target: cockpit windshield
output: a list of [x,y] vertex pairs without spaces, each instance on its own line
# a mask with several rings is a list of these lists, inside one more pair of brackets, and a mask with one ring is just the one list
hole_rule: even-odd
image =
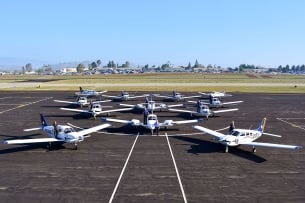
[[238,131],[232,131],[231,135],[236,136],[237,136],[241,133]]
[[74,132],[74,129],[72,128],[65,128],[64,131],[65,134],[69,133]]
[[149,119],[147,120],[156,120],[156,117],[152,116],[147,118]]
[[245,133],[243,132],[236,131],[232,131],[231,135],[236,136],[245,136]]

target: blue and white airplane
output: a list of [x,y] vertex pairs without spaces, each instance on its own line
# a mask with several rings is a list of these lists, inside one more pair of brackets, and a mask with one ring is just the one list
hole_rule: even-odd
[[151,135],[153,135],[155,129],[156,131],[156,126],[160,127],[158,128],[163,128],[167,129],[167,128],[172,126],[175,124],[185,124],[190,123],[201,122],[202,120],[203,119],[186,120],[180,121],[166,120],[163,122],[159,122],[156,114],[151,113],[149,114],[148,114],[145,121],[143,122],[137,119],[125,120],[108,118],[104,117],[100,119],[103,121],[110,122],[115,122],[122,123],[128,125],[130,125],[136,127],[143,127],[150,130],[151,131]]
[[242,129],[235,129],[234,123],[230,125],[230,130],[228,134],[223,134],[219,132],[200,126],[196,125],[194,128],[204,133],[211,135],[215,138],[215,140],[224,145],[225,145],[225,152],[228,152],[230,146],[231,147],[236,147],[240,145],[247,145],[252,146],[252,152],[255,153],[256,151],[256,147],[270,147],[275,148],[292,149],[296,150],[302,148],[302,146],[291,145],[277,144],[270,143],[256,142],[254,141],[256,140],[262,136],[263,134],[276,137],[280,137],[282,136],[273,134],[267,133],[265,133],[264,130],[266,123],[266,118],[264,118],[260,123],[257,129],[256,130]]
[[95,97],[104,93],[108,91],[104,90],[106,91],[101,91],[99,92],[95,90],[85,90],[81,87],[79,87],[80,89],[80,91],[75,93],[76,96],[80,96],[91,97]]
[[120,95],[116,96],[103,94],[104,97],[114,99],[114,100],[127,101],[131,99],[140,98],[149,96],[148,94],[138,95],[131,95],[126,91],[122,91]]
[[97,103],[90,105],[90,106],[88,110],[80,109],[63,108],[59,108],[62,110],[76,112],[89,114],[92,115],[96,120],[96,116],[100,115],[101,114],[105,114],[109,115],[109,113],[114,112],[129,111],[133,109],[134,108],[123,108],[119,109],[103,110],[103,108],[108,107],[112,108],[111,107],[113,106],[102,106],[101,104]]
[[54,102],[64,103],[66,104],[70,104],[81,107],[82,108],[84,106],[89,106],[89,105],[97,103],[109,102],[112,100],[108,100],[92,101],[90,100],[88,101],[87,97],[83,96],[78,96],[80,97],[77,97],[76,101],[70,101],[58,100],[54,100]]
[[141,103],[133,105],[131,104],[124,104],[120,103],[119,105],[121,106],[128,107],[138,110],[143,110],[147,109],[150,113],[151,112],[158,110],[160,111],[165,110],[172,107],[181,107],[185,105],[183,104],[178,104],[168,105],[164,103],[160,103],[153,101],[151,96],[149,100],[146,96],[146,100],[145,103]]
[[154,94],[154,96],[162,98],[169,99],[173,101],[179,101],[192,98],[197,98],[201,97],[200,95],[186,96],[182,95],[182,94],[175,91],[174,92],[173,90],[172,95],[166,95]]
[[46,120],[43,114],[40,114],[41,123],[41,127],[37,128],[25,129],[24,131],[28,131],[41,130],[46,133],[47,133],[49,137],[47,138],[20,139],[6,140],[5,141],[4,139],[3,144],[20,144],[41,143],[48,143],[47,148],[50,149],[51,145],[51,143],[55,142],[68,143],[74,144],[76,150],[79,142],[82,142],[85,138],[91,136],[88,134],[101,130],[110,126],[112,125],[108,124],[104,124],[100,125],[90,128],[81,130],[77,132],[71,126],[65,125],[58,125],[55,121],[53,125],[48,125]]
[[190,113],[190,116],[194,116],[193,115],[200,117],[205,117],[207,120],[209,117],[210,116],[215,116],[215,114],[226,112],[230,112],[239,110],[238,108],[232,109],[226,109],[216,110],[214,111],[210,109],[207,105],[202,105],[197,108],[197,111],[192,110],[178,109],[169,108],[168,111],[177,112],[186,113]]

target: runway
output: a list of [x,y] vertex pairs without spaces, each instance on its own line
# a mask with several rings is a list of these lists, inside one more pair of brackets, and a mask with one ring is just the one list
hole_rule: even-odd
[[[52,151],[46,152],[46,144],[24,145],[0,145],[0,202],[189,202],[305,202],[305,154],[304,149],[293,151],[283,149],[263,148],[257,148],[257,152],[253,155],[251,147],[245,146],[229,149],[229,153],[224,153],[224,146],[217,143],[208,135],[200,133],[192,128],[192,124],[176,125],[169,129],[160,131],[161,136],[151,136],[149,131],[127,127],[111,122],[112,126],[98,133],[93,133],[91,137],[79,144],[78,150],[73,150],[74,146],[67,144],[53,146]],[[239,111],[221,114],[203,121],[200,125],[216,130],[226,127],[233,119],[237,128],[256,128],[263,117],[267,117],[266,132],[283,135],[282,139],[263,135],[258,141],[305,146],[305,94],[236,94],[224,100],[229,101],[241,100],[245,102],[238,105]],[[67,106],[60,103],[56,103],[52,100],[75,100],[74,92],[0,92],[0,139],[13,139],[47,137],[39,131],[23,133],[23,129],[40,127],[39,113],[44,113],[49,124],[55,120],[60,124],[71,123],[77,126],[86,128],[98,125],[103,122],[99,118],[95,120],[74,112],[63,111],[58,108]],[[187,114],[162,111],[156,113],[161,121],[168,119],[177,120],[194,119]],[[120,119],[143,119],[142,113],[128,112],[114,112],[109,117]],[[135,104],[144,102],[143,98],[123,103]],[[102,104],[118,108],[116,101]],[[174,103],[155,98],[156,102]],[[118,95],[118,91],[106,94]],[[188,108],[194,108],[190,104]]]

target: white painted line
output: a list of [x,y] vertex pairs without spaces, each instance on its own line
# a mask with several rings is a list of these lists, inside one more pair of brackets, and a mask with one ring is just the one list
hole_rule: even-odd
[[20,108],[26,106],[40,102],[46,100],[53,98],[54,97],[48,97],[37,101],[28,103],[26,104],[22,104],[14,108],[8,109],[1,112],[0,113],[0,114],[10,111]]
[[185,203],[187,203],[187,201],[183,187],[180,177],[179,173],[174,157],[171,147],[167,134],[166,135],[165,133],[168,144],[169,148],[173,161],[175,168],[176,173],[178,178],[179,183],[183,198]]
[[[290,122],[286,121],[281,118],[276,118],[279,120],[283,122],[292,126],[293,127],[299,128],[300,129],[305,130],[305,128],[303,128],[297,125]],[[288,118],[283,118],[286,119]]]
[[115,187],[110,199],[109,202],[110,203],[112,202],[115,194],[119,185],[121,179],[123,175],[129,160],[135,145],[139,136],[140,135],[138,135],[135,140],[130,151],[128,156],[126,160],[120,175]]

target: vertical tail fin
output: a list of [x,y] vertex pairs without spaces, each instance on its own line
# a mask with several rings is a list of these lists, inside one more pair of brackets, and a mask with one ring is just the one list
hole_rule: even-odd
[[44,127],[48,125],[45,118],[43,114],[41,112],[40,116],[42,127]]
[[263,132],[266,124],[267,119],[265,118],[263,118],[259,125],[257,130],[261,132]]

